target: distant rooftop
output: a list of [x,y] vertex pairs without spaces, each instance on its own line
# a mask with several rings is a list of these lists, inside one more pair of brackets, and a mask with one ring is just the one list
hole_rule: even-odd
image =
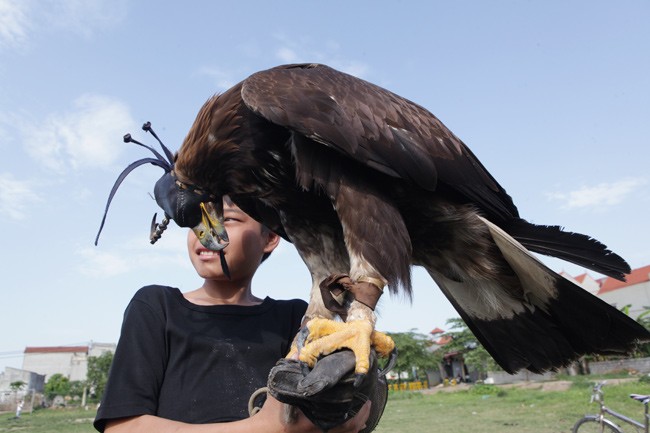
[[67,353],[88,352],[88,346],[52,346],[48,347],[26,347],[24,353]]
[[650,265],[648,265],[643,267],[632,270],[631,273],[626,275],[626,281],[620,281],[610,277],[607,277],[600,281],[600,290],[598,291],[598,295],[626,287],[650,281]]

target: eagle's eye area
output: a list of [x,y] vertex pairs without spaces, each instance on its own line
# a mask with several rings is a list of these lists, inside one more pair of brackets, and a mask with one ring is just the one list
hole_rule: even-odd
[[166,215],[170,216],[180,227],[195,227],[200,223],[202,218],[201,203],[214,200],[212,195],[204,192],[196,186],[183,183],[176,178],[174,171],[171,171],[164,174],[156,183],[154,190],[155,199],[158,205],[162,208]]

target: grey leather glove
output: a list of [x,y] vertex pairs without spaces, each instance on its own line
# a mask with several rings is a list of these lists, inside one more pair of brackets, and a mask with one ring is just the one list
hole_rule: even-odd
[[325,432],[355,416],[367,400],[372,400],[371,412],[362,433],[368,433],[373,431],[382,415],[387,401],[388,389],[385,373],[395,364],[396,352],[392,354],[387,366],[379,371],[376,353],[372,349],[370,358],[371,366],[367,375],[361,377],[354,374],[355,362],[354,354],[349,350],[343,350],[323,357],[316,362],[314,368],[310,370],[305,363],[291,359],[281,359],[271,371],[268,380],[269,393],[279,401],[298,407],[311,421]]

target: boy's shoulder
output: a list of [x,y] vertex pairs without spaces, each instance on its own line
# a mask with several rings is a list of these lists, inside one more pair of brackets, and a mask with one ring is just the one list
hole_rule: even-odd
[[133,297],[133,300],[143,301],[149,303],[152,301],[160,301],[171,298],[176,297],[180,293],[179,289],[173,287],[160,285],[148,285],[141,288],[137,291]]
[[307,302],[301,299],[291,299],[287,300],[273,300],[279,308],[284,308],[303,312],[306,311],[308,304]]

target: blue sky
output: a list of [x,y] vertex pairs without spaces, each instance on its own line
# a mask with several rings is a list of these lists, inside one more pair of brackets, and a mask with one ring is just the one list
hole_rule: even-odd
[[[200,285],[185,254],[185,231],[173,226],[155,247],[148,244],[149,221],[157,208],[149,194],[162,171],[154,166],[141,167],[124,183],[114,201],[98,247],[93,242],[112,183],[125,165],[148,154],[143,149],[121,142],[124,132],[152,144],[139,127],[147,120],[170,148],[177,150],[203,101],[256,71],[284,63],[323,62],[387,88],[428,108],[471,148],[514,199],[523,217],[535,223],[556,224],[597,237],[628,260],[633,268],[650,264],[648,217],[650,206],[650,3],[646,1],[340,1],[234,2],[198,1],[176,2],[113,0],[0,0],[0,235],[2,251],[0,370],[6,365],[20,367],[24,346],[81,344],[90,341],[117,342],[123,310],[134,292],[143,285],[160,282],[191,291]],[[381,299],[378,330],[428,332],[457,314],[423,272],[414,271],[414,305],[399,297]],[[309,275],[290,245],[284,244],[257,275],[253,290],[259,296],[307,298]],[[584,272],[581,268],[555,260],[545,260],[555,271]]]

